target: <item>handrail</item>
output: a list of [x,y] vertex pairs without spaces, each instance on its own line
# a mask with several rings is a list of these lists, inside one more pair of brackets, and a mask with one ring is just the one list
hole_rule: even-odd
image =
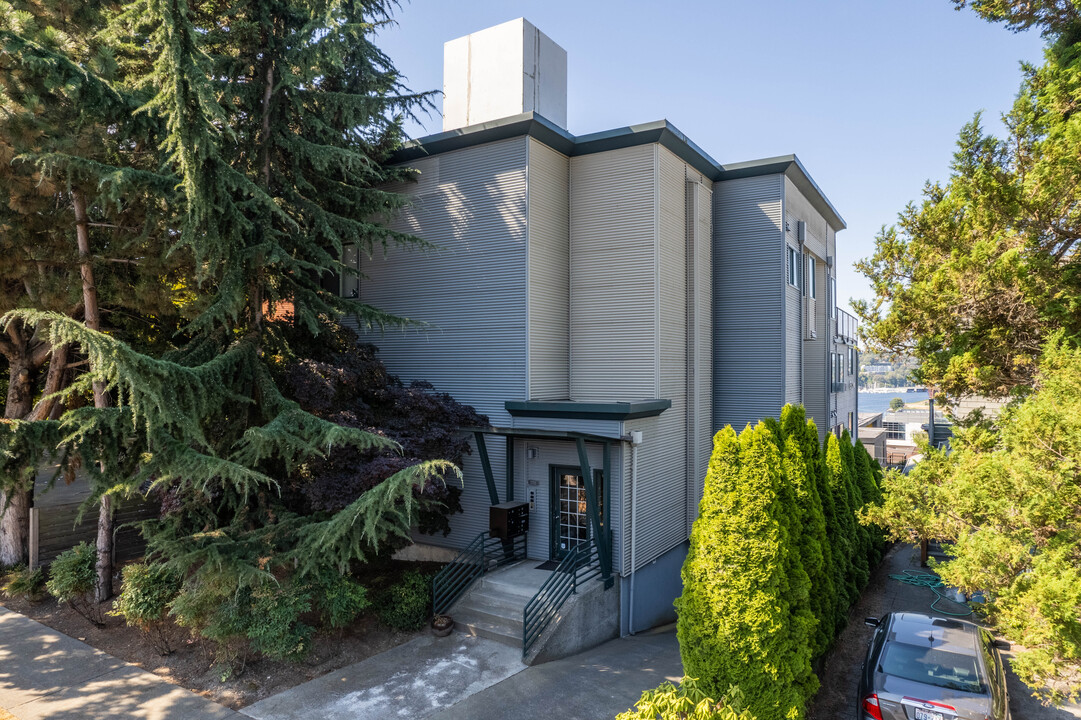
[[565,601],[583,583],[602,574],[598,547],[593,537],[579,544],[570,550],[534,596],[526,605],[523,611],[523,658],[527,655],[533,644],[554,618]]
[[490,531],[486,530],[477,535],[454,559],[434,576],[432,582],[432,605],[434,614],[441,614],[450,608],[469,588],[477,578],[493,568],[526,558],[526,535],[521,535],[509,540],[490,537]]

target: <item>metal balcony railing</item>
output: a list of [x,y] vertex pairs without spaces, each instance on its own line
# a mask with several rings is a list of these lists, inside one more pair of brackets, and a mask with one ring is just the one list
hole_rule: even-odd
[[858,321],[856,317],[837,307],[835,310],[834,334],[836,338],[850,345],[855,345],[858,337]]

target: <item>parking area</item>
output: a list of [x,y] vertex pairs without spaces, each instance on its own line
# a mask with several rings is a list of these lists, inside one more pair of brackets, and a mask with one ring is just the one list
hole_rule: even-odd
[[[936,614],[930,607],[936,597],[930,589],[906,584],[890,579],[890,575],[901,574],[906,570],[920,570],[918,547],[908,545],[895,545],[875,572],[861,598],[850,613],[848,626],[843,630],[818,672],[822,688],[808,711],[808,720],[853,720],[858,717],[856,698],[860,667],[874,630],[863,623],[864,617],[880,617],[886,613],[906,611]],[[1030,691],[1011,671],[1006,670],[1011,713],[1014,720],[1073,720],[1081,717],[1081,706],[1074,704],[1063,707],[1045,707],[1031,695]],[[1003,652],[1006,659],[1013,653]]]

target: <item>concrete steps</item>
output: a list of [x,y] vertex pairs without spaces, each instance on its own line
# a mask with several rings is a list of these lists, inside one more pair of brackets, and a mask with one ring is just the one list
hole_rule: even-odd
[[528,601],[535,595],[541,584],[549,574],[533,569],[538,561],[525,561],[485,575],[450,609],[449,614],[454,618],[456,629],[469,635],[485,637],[519,649],[522,647],[523,622],[523,611]]

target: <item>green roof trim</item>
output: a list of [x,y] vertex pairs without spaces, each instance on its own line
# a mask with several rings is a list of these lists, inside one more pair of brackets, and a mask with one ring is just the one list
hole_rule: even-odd
[[564,155],[574,157],[658,142],[711,180],[720,181],[777,174],[786,174],[837,231],[848,226],[794,154],[725,165],[721,165],[667,120],[622,127],[576,137],[535,112],[527,112],[501,119],[431,135],[407,142],[393,155],[392,162],[403,163],[420,158],[487,143],[523,136],[532,137]]
[[505,401],[505,408],[513,417],[531,417],[623,421],[633,419],[657,416],[672,406],[671,400],[663,399],[652,399],[629,402],[585,402],[563,401]]

